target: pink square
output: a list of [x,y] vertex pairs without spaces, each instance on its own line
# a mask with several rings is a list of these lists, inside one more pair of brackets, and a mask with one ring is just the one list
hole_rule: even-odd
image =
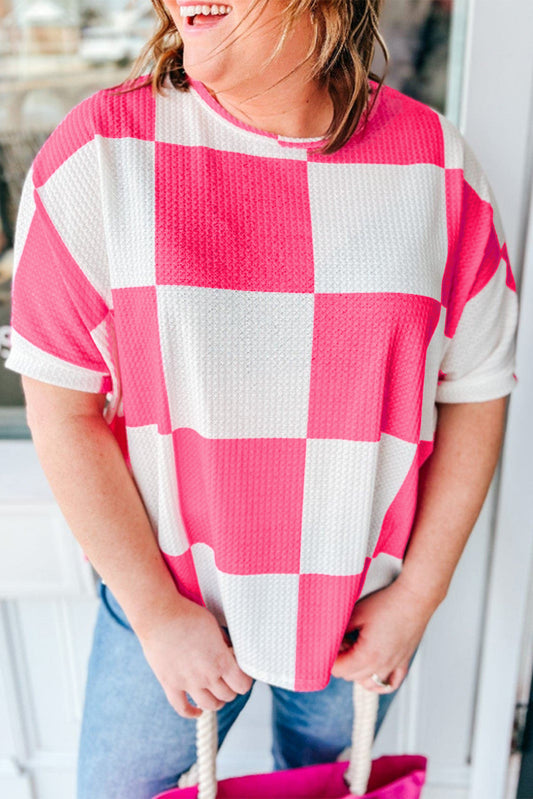
[[[361,591],[369,561],[368,560],[361,576],[334,576],[318,574],[301,574],[299,580],[299,593],[298,610],[295,691],[320,690],[326,686],[330,679],[332,666],[337,654],[354,605]],[[331,637],[331,630],[338,626],[341,632],[335,640]]]
[[94,109],[96,132],[104,137],[113,138],[129,137],[149,141],[154,141],[155,125],[155,98],[150,85],[144,86],[140,85],[146,80],[146,76],[140,76],[133,82],[140,87],[124,93],[115,93],[117,89],[126,87],[124,86],[108,87],[99,92],[101,102],[94,102]]
[[312,292],[314,284],[311,221],[307,182],[306,162],[266,159],[231,152],[215,151],[205,147],[187,148],[179,145],[156,142],[155,159],[155,251],[157,284],[184,285],[252,291]]
[[112,290],[118,353],[123,389],[123,403],[126,425],[130,427],[152,424],[156,424],[160,433],[170,433],[170,418],[162,360],[158,325],[156,291],[155,285],[150,287],[134,287]]
[[507,243],[504,243],[501,251],[501,255],[506,263],[506,285],[513,291],[517,291],[516,283],[512,269],[508,252]]
[[23,245],[16,272],[16,291],[13,297],[12,324],[14,329],[29,342],[48,353],[75,365],[99,372],[108,372],[108,367],[90,333],[107,318],[108,310],[103,300],[93,287],[68,250],[50,219],[39,196],[35,190],[35,210]]
[[186,552],[177,556],[171,555],[161,550],[161,555],[166,563],[173,578],[179,593],[194,602],[203,606],[205,606],[198,580],[192,553],[190,547]]
[[212,547],[216,554],[216,568],[228,573],[246,575],[266,573],[298,573],[299,569],[306,439],[206,439],[190,428],[181,428],[173,432],[177,479],[179,487],[182,517],[190,543],[202,542]]
[[315,319],[310,392],[308,438],[336,438],[361,441],[378,441],[382,432],[417,444],[420,429],[426,355],[428,344],[439,320],[440,303],[430,297],[411,294],[374,292],[359,293],[315,294]]
[[[328,156],[320,155],[312,151],[308,153],[308,162],[316,162],[326,160],[331,163],[432,164],[443,167],[445,162],[444,138],[439,117],[436,111],[389,86],[384,85],[371,112],[365,132],[360,125],[357,132],[345,146],[335,153]],[[374,82],[370,82],[373,87],[378,85]]]
[[[412,528],[417,502],[417,497],[420,463],[424,458],[429,442],[423,442],[418,445],[416,455],[402,484],[388,508],[383,520],[378,541],[375,548],[374,557],[383,552],[398,558],[403,558]],[[432,441],[429,446],[433,447]]]

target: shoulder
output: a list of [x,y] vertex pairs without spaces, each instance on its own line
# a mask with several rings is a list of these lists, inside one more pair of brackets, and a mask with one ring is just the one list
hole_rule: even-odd
[[129,84],[120,84],[116,86],[104,88],[91,97],[94,117],[95,134],[101,136],[109,138],[120,138],[127,137],[153,141],[155,136],[155,96],[148,74],[143,74]]
[[473,147],[454,123],[439,112],[435,111],[442,129],[443,143],[443,164],[445,168],[447,180],[447,187],[449,194],[455,193],[458,198],[458,204],[464,214],[479,204],[485,212],[492,216],[500,237],[504,235],[494,190],[483,165]]
[[441,168],[445,176],[448,195],[459,195],[459,205],[464,205],[460,197],[466,192],[473,191],[479,199],[493,206],[496,202],[493,190],[480,160],[460,129],[439,110],[384,84],[380,90],[384,93],[377,100],[373,126],[377,134],[376,138],[383,153],[383,159],[390,163],[431,164]]
[[[446,168],[463,167],[465,139],[457,127],[437,109],[404,93],[397,89],[384,83],[381,87],[373,110],[370,116],[369,125],[374,135],[377,145],[384,151],[384,155],[401,163],[429,163]],[[369,81],[372,88],[377,89],[377,82]]]
[[73,106],[50,134],[35,155],[32,165],[33,182],[36,189],[44,185],[55,172],[73,160],[83,160],[90,158],[98,136],[111,138],[132,137],[154,140],[155,113],[151,85],[141,85],[147,81],[144,75],[127,87],[131,91],[123,91],[125,84],[99,89]]
[[[473,188],[484,195],[490,191],[486,175],[478,157],[460,129],[447,117],[441,112],[433,107],[412,98],[391,87],[386,87],[389,106],[395,109],[396,113],[413,135],[419,139],[428,140],[435,136],[435,143],[440,153],[438,164],[447,170],[457,170],[457,174]],[[487,195],[484,199],[490,199]]]

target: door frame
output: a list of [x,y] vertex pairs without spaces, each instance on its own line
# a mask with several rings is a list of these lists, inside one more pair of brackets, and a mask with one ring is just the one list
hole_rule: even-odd
[[520,297],[520,312],[516,372],[519,382],[509,398],[505,438],[496,476],[497,489],[480,658],[480,664],[472,736],[470,799],[516,799],[516,786],[510,758],[515,705],[525,670],[531,680],[531,657],[526,657],[524,647],[531,648],[527,640],[532,630],[529,596],[533,578],[532,458],[533,446],[533,376],[530,366],[533,356],[533,50],[530,45],[533,28],[533,5],[530,0],[472,0],[469,7],[459,127],[479,157],[495,193],[502,216],[510,258]]

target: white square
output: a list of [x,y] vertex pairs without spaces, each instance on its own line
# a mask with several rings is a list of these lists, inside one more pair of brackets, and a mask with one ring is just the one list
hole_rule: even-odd
[[453,122],[439,112],[436,112],[442,129],[444,148],[444,165],[446,169],[462,169],[464,160],[463,149],[464,143],[464,139],[462,134]]
[[368,545],[367,556],[373,556],[381,531],[385,517],[392,503],[402,486],[412,466],[414,460],[417,456],[418,445],[382,432],[378,448],[378,457],[376,469],[376,481],[374,487],[373,506]]
[[302,438],[306,437],[313,333],[313,294],[228,290],[202,287],[158,285],[157,290],[158,313],[164,374],[169,396],[172,429],[190,427],[206,438],[244,438],[263,437]]
[[484,287],[468,300],[463,309],[453,338],[447,340],[441,367],[448,377],[436,388],[436,402],[483,401],[502,396],[517,384],[512,376],[516,367],[515,338],[518,310],[518,295],[506,285],[507,265],[505,260],[501,257],[498,268]]
[[382,432],[380,442],[308,439],[307,444],[304,486],[300,573],[335,575],[355,575],[363,571],[365,558],[373,555],[387,510],[401,487],[410,468],[417,449],[415,445]]
[[402,571],[403,563],[402,559],[384,552],[381,552],[371,560],[359,598],[360,599],[375,591],[390,585],[399,575]]
[[14,264],[15,271],[21,257],[35,210],[34,190],[33,179],[33,165],[32,163],[24,179],[17,213],[13,252]]
[[400,292],[428,296],[440,300],[442,278],[447,258],[448,240],[446,218],[446,199],[443,169],[432,164],[328,164],[308,163],[308,177],[313,235],[316,292]]
[[[274,574],[238,575],[219,572],[219,582],[222,600],[226,611],[227,625],[229,629],[236,659],[241,669],[255,679],[271,683],[271,674],[277,675],[276,685],[293,690],[296,664],[299,574]],[[271,673],[264,672],[264,663],[269,663]]]
[[181,514],[177,487],[174,449],[172,435],[159,433],[155,424],[141,427],[126,427],[127,435],[128,449],[134,477],[161,550],[167,555],[178,556],[187,551],[189,544]]
[[54,171],[38,191],[48,214],[67,249],[84,274],[109,307],[113,308],[110,288],[108,259],[104,228],[104,218],[101,203],[100,178],[97,167],[98,159],[95,140],[91,140],[73,153]]
[[300,566],[300,574],[309,573],[335,575],[354,575],[362,571],[367,553],[366,537],[373,505],[373,484],[379,446],[377,442],[367,441],[308,439],[306,448]]
[[155,146],[153,142],[124,137],[118,139],[97,137],[101,167],[104,177],[102,184],[102,203],[107,240],[111,286],[115,288],[150,286],[155,283]]
[[168,85],[168,75],[164,82],[166,96],[156,95],[155,134],[155,141],[195,148],[202,147],[219,151],[234,152],[240,155],[307,161],[307,148],[291,148],[280,146],[276,137],[271,137],[241,128],[214,109],[210,108],[204,99],[199,96],[192,86],[187,92],[182,92]]
[[208,544],[201,542],[195,542],[191,547],[191,552],[194,564],[196,574],[202,597],[208,610],[213,614],[221,626],[228,626],[223,606],[221,589],[219,577],[221,573],[216,565],[213,548]]

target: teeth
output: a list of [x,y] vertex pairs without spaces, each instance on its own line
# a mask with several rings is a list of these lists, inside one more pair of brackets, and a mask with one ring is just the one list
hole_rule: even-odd
[[199,14],[206,15],[221,15],[229,13],[231,10],[231,6],[219,5],[212,4],[214,5],[202,5],[180,6],[180,17],[194,16]]

